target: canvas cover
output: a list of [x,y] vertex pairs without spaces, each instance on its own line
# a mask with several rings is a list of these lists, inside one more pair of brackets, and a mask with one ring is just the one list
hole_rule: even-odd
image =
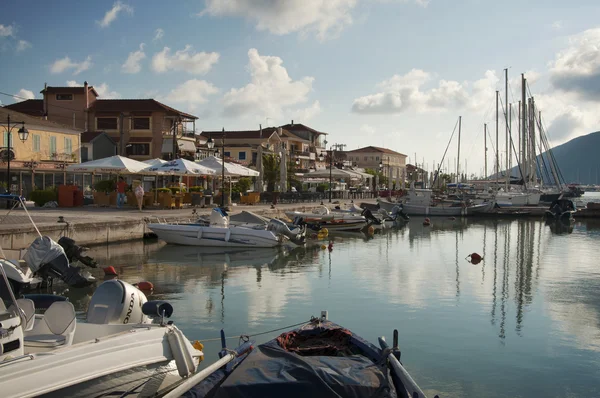
[[63,248],[57,243],[47,236],[43,236],[35,239],[26,252],[23,258],[31,270],[33,272],[37,272],[41,266],[50,262],[60,256],[66,256]]
[[241,363],[216,391],[215,397],[221,398],[244,397],[283,397],[287,398],[324,397],[369,397],[373,398],[396,397],[396,392],[389,381],[386,368],[377,365],[363,355],[337,356],[320,355],[316,356],[303,356],[293,352],[289,352],[280,347],[276,339],[255,348]]

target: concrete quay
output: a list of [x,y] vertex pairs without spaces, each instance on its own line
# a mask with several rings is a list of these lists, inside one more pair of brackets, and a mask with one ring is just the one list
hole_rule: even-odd
[[[46,235],[57,241],[63,235],[71,238],[81,245],[95,245],[143,239],[150,231],[147,227],[147,223],[160,222],[182,222],[193,221],[199,216],[209,214],[212,208],[189,208],[169,210],[157,210],[151,209],[140,211],[131,207],[126,207],[122,209],[91,207],[78,208],[41,208],[27,209],[42,235]],[[38,235],[28,216],[23,209],[13,209],[7,217],[8,210],[0,210],[0,246],[5,250],[18,250],[27,248]],[[230,207],[230,215],[244,210],[268,217],[285,217],[284,211],[305,211],[309,212],[320,206],[319,202],[279,204],[272,209],[270,205],[236,206]],[[340,201],[340,206],[349,205],[351,201]]]

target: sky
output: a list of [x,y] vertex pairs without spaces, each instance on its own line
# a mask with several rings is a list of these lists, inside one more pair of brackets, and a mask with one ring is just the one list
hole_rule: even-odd
[[[504,105],[504,68],[509,69],[509,104],[520,100],[520,75],[524,72],[539,109],[552,146],[600,129],[600,3],[596,0],[537,0],[523,1],[459,0],[203,0],[170,2],[149,0],[47,2],[23,0],[5,4],[0,19],[0,93],[2,104],[17,102],[24,98],[39,98],[45,82],[51,86],[82,85],[84,80],[95,87],[101,98],[152,98],[199,117],[195,127],[200,130],[238,130],[286,124],[293,120],[329,134],[328,144],[345,144],[347,151],[369,145],[383,146],[402,153],[430,169],[441,160],[461,115],[461,170],[482,175],[484,162],[484,123],[488,123],[488,161],[491,165],[495,142],[495,90],[499,90]],[[458,144],[456,133],[443,163],[454,170]],[[504,152],[504,117],[500,105],[500,152]]]

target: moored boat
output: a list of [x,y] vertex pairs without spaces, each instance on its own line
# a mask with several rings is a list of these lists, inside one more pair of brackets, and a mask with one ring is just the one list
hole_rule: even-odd
[[388,202],[380,200],[378,202],[380,208],[391,213],[394,207],[402,203],[402,210],[409,216],[421,215],[426,216],[466,216],[491,210],[493,207],[493,202],[488,202],[480,204],[469,204],[465,201],[445,202],[437,202],[433,200],[433,191],[429,189],[416,189],[412,186],[405,196],[404,202],[400,203]]
[[379,339],[380,347],[375,346],[349,330],[328,320],[325,310],[319,318],[313,318],[298,328],[284,333],[269,342],[255,346],[249,340],[233,350],[226,348],[225,339],[222,339],[223,350],[219,355],[221,359],[187,380],[165,397],[169,398],[181,396],[189,398],[212,397],[305,397],[309,396],[328,397],[350,396],[355,397],[426,397],[400,362],[400,351],[398,347],[397,331],[394,331],[394,344],[390,348],[383,337]]
[[549,208],[545,213],[545,218],[548,220],[569,220],[573,219],[573,215],[576,211],[575,205],[572,200],[564,199],[561,199],[553,201]]

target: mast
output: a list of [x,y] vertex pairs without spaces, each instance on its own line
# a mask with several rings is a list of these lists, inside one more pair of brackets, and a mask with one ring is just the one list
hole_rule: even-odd
[[[498,126],[499,98],[499,92],[500,91],[496,90],[496,157],[495,162],[496,184],[498,187],[499,180],[499,141],[498,130],[499,124]],[[497,187],[496,187],[497,190],[499,188]]]
[[508,167],[509,159],[509,136],[508,113],[508,68],[505,68],[505,100],[504,105],[505,127],[505,146],[506,150],[505,169],[506,176],[505,183],[505,191],[508,191],[509,185],[509,171]]
[[[527,142],[528,142],[526,134],[527,126],[527,115],[526,84],[526,80],[523,73],[522,75],[522,110],[521,115],[522,119],[521,126],[522,131],[521,144],[521,160],[522,170],[526,173],[528,172],[527,161]],[[526,175],[522,175],[524,182],[529,177]]]
[[458,136],[458,145],[457,164],[457,170],[456,168],[457,176],[457,188],[459,187],[460,179],[460,150],[461,130],[461,122],[462,116],[459,116]]
[[507,179],[509,185],[510,183],[510,178],[512,174],[511,169],[512,171],[512,103],[508,105],[509,117],[509,131],[508,152],[508,164]]
[[484,123],[484,157],[485,155],[484,162],[484,178],[487,179],[487,168],[488,170],[487,163],[487,124]]
[[536,136],[535,138],[536,133],[535,112],[535,100],[533,96],[531,99],[531,119],[532,123],[530,131],[531,147],[530,157],[531,171],[531,179],[533,184],[537,183],[537,166],[536,149],[535,145],[536,141]]

